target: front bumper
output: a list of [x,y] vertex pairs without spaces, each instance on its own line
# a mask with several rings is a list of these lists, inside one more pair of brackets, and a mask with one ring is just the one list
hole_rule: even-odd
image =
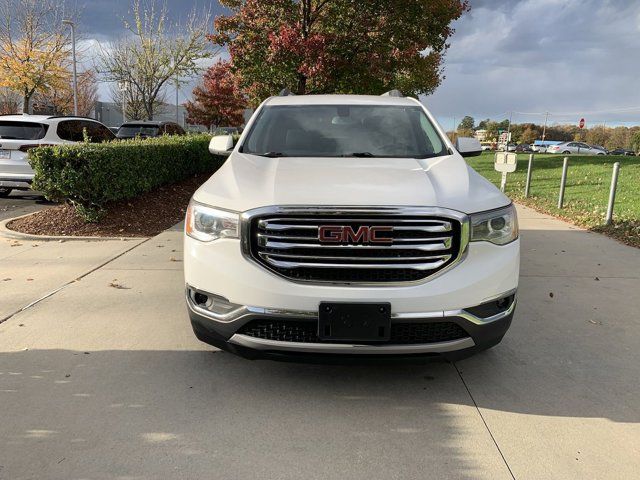
[[[449,323],[459,326],[466,334],[451,339],[421,343],[412,342],[360,343],[318,341],[297,341],[290,339],[261,338],[252,334],[243,333],[243,328],[255,321],[302,322],[312,328],[317,329],[318,315],[317,311],[299,311],[235,305],[224,313],[216,313],[194,301],[194,295],[200,292],[187,286],[186,299],[193,330],[201,341],[248,358],[275,357],[286,355],[310,356],[317,355],[343,356],[430,355],[441,355],[450,359],[461,358],[493,346],[501,340],[509,327],[516,307],[515,290],[503,293],[495,299],[473,308],[444,311],[409,313],[392,312],[391,318],[392,326],[396,324],[422,326],[430,323],[434,326]],[[499,301],[505,303],[501,309],[492,304]]]

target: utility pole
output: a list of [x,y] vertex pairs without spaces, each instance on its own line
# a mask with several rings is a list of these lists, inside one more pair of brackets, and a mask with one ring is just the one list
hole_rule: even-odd
[[550,112],[546,112],[545,115],[545,119],[543,128],[542,141],[543,142],[545,141],[546,129],[549,113]]
[[510,128],[512,121],[512,111],[510,111],[509,114],[509,120],[507,134],[507,152],[509,143],[511,140],[510,132]]
[[78,114],[78,95],[77,72],[76,49],[75,27],[75,23],[70,20],[63,20],[63,24],[71,26],[72,44],[72,51],[73,73],[73,93],[74,111],[74,115],[77,116]]

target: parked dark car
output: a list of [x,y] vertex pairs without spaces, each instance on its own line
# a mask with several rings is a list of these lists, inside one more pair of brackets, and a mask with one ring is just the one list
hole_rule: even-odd
[[158,137],[165,134],[170,135],[184,135],[185,131],[181,126],[174,122],[154,121],[134,121],[130,122],[127,122],[121,125],[117,133],[117,138],[122,139],[134,138],[139,137],[143,138],[152,137]]
[[621,148],[617,148],[609,152],[610,155],[620,155],[631,156],[635,156],[635,152],[634,151]]
[[518,152],[523,152],[532,153],[534,152],[530,145],[526,144],[520,144],[516,146],[515,151]]

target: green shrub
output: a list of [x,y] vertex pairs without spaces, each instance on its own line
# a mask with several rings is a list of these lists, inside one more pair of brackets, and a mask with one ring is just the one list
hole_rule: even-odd
[[35,148],[29,152],[29,161],[35,172],[34,189],[43,192],[46,198],[56,201],[68,200],[76,207],[76,211],[88,222],[97,222],[104,213],[108,202],[132,198],[163,185],[177,182],[197,173],[213,172],[223,164],[225,158],[212,156],[208,150],[210,135],[202,134],[185,136],[166,136],[155,138],[126,140],[99,144],[85,143]]

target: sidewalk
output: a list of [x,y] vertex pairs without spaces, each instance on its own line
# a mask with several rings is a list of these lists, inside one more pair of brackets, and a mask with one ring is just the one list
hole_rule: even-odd
[[[0,322],[0,363],[0,478],[212,478],[299,479],[432,478],[485,479],[633,478],[640,467],[640,334],[640,251],[521,207],[522,272],[518,307],[511,331],[497,348],[454,365],[438,363],[421,366],[322,366],[244,360],[203,345],[192,335],[183,299],[182,232],[168,231],[147,241],[21,243],[18,247],[0,239]],[[21,311],[28,304],[55,290],[52,295]]]

